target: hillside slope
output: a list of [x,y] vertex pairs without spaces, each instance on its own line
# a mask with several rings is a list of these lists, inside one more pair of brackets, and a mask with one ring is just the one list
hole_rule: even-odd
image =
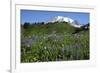
[[85,60],[89,59],[89,29],[85,29],[84,27],[80,28],[76,28],[72,26],[68,23],[62,22],[54,22],[56,23],[38,24],[26,25],[28,26],[22,25],[21,28],[21,62],[25,63],[26,62],[37,62],[54,61],[77,60]]

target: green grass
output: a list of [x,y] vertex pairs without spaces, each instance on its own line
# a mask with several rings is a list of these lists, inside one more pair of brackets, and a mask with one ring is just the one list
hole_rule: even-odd
[[88,60],[89,58],[89,53],[90,55],[89,48],[89,30],[83,30],[77,33],[74,33],[76,29],[76,28],[73,27],[68,24],[70,23],[66,23],[62,22],[64,23],[52,23],[41,25],[31,25],[27,28],[21,27],[21,61],[22,63],[39,62],[57,61],[61,61],[76,60]]

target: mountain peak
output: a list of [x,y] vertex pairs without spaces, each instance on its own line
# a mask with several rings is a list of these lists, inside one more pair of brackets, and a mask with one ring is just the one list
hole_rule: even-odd
[[70,23],[71,26],[78,28],[80,28],[82,25],[79,24],[79,22],[68,17],[62,16],[57,16],[53,18],[50,22],[54,23],[55,22],[66,22]]
[[74,20],[68,17],[60,16],[56,16],[56,18],[55,16],[51,22],[67,22],[72,23]]

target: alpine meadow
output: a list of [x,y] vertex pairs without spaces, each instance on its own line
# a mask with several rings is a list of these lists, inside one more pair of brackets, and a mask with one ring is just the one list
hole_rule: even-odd
[[[89,17],[89,13],[86,14],[86,13],[70,12],[62,12],[48,11],[44,11],[26,10],[21,10],[21,23],[20,25],[21,29],[20,33],[21,41],[21,46],[20,50],[21,54],[21,63],[26,63],[43,62],[61,61],[69,61],[84,60],[88,60],[90,59],[90,55],[89,38],[90,38],[89,34],[90,28]],[[84,23],[85,21],[86,19],[86,23]],[[85,13],[86,15],[86,17],[85,18]],[[83,19],[82,17],[83,15]]]

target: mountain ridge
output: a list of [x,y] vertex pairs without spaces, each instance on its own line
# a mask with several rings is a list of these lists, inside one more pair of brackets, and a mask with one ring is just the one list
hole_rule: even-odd
[[74,27],[79,28],[82,26],[79,22],[68,17],[62,16],[58,16],[54,17],[50,22],[49,20],[50,23],[59,22],[66,22],[70,23],[70,25]]

